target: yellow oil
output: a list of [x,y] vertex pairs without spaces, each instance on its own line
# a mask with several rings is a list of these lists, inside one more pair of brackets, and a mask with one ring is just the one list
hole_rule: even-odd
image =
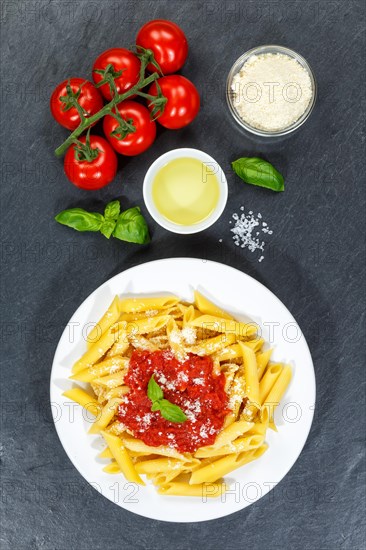
[[210,216],[216,207],[219,199],[219,183],[213,169],[196,158],[185,157],[172,160],[162,167],[156,175],[152,187],[152,197],[158,211],[168,220],[176,224],[188,226],[200,223]]

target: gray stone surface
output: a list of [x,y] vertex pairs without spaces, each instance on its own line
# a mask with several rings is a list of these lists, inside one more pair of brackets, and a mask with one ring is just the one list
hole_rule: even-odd
[[[2,50],[2,140],[2,290],[2,476],[1,549],[120,549],[235,550],[239,548],[347,549],[360,550],[364,547],[364,413],[363,396],[364,368],[362,316],[364,264],[363,227],[364,207],[364,178],[362,118],[364,107],[363,29],[365,10],[363,1],[237,1],[231,2],[159,1],[1,1]],[[49,376],[55,347],[66,323],[79,304],[99,285],[113,275],[129,267],[149,260],[174,256],[204,257],[233,265],[264,283],[287,305],[301,326],[312,350],[317,380],[317,405],[314,423],[306,447],[291,471],[272,493],[243,511],[217,521],[184,525],[152,521],[124,511],[101,496],[83,480],[64,453],[52,423],[49,406]],[[202,96],[202,109],[195,123],[179,132],[160,131],[155,146],[142,157],[121,161],[117,180],[107,188],[92,194],[75,189],[64,177],[61,161],[54,159],[53,150],[63,139],[66,132],[54,123],[48,110],[48,99],[55,84],[72,74],[89,78],[94,57],[107,47],[132,45],[137,29],[147,20],[159,17],[173,19],[186,31],[191,51],[183,73],[197,84]],[[148,217],[153,239],[147,247],[106,241],[101,235],[76,233],[53,222],[54,214],[72,206],[96,207],[118,196],[126,206],[142,203],[142,181],[147,167],[158,155],[178,146],[195,146],[213,155],[227,172],[230,196],[224,215],[214,227],[196,236],[175,236],[160,228]],[[224,96],[226,75],[235,59],[246,50],[262,43],[278,43],[296,49],[310,62],[318,78],[319,96],[315,112],[299,133],[281,143],[266,145],[244,138],[230,119]],[[268,240],[264,262],[235,247],[230,236],[229,219],[241,207],[262,213],[275,232]],[[279,195],[243,184],[230,172],[230,162],[240,155],[263,155],[286,175],[286,192]]]

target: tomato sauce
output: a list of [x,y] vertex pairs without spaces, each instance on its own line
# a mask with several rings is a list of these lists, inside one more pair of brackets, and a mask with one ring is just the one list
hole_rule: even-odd
[[[223,427],[225,415],[229,412],[227,395],[224,388],[225,384],[225,374],[213,375],[213,361],[209,356],[202,357],[190,354],[185,361],[179,362],[171,351],[160,351],[152,352],[135,350],[132,355],[125,381],[130,389],[119,409],[118,418],[134,435],[148,445],[153,446],[165,445],[173,448],[180,452],[194,452],[200,447],[213,444],[218,433]],[[183,410],[188,419],[181,423],[171,422],[162,417],[159,411],[151,411],[152,402],[147,396],[147,386],[152,375],[163,391],[164,398],[177,405]]]

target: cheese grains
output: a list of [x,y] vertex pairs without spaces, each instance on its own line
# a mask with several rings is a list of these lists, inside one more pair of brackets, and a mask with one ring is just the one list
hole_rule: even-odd
[[265,53],[258,55],[252,55],[234,77],[232,82],[233,102],[234,106],[242,120],[249,125],[260,130],[276,132],[287,128],[297,121],[305,112],[311,101],[313,94],[311,79],[306,69],[302,67],[298,61],[287,55],[279,53]]

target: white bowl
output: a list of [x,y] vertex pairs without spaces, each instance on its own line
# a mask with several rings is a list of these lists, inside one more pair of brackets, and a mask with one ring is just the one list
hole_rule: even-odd
[[[190,234],[197,233],[208,228],[216,222],[221,215],[226,205],[228,194],[228,186],[226,177],[222,169],[215,159],[203,151],[191,148],[178,148],[170,151],[164,154],[154,161],[146,173],[143,185],[143,195],[146,206],[151,216],[159,225],[172,232],[182,234]],[[217,205],[211,215],[202,221],[193,225],[181,225],[170,221],[161,214],[154,204],[152,193],[152,188],[155,177],[159,170],[169,162],[181,157],[188,157],[197,159],[210,167],[214,172],[217,178],[219,186],[219,199]]]

